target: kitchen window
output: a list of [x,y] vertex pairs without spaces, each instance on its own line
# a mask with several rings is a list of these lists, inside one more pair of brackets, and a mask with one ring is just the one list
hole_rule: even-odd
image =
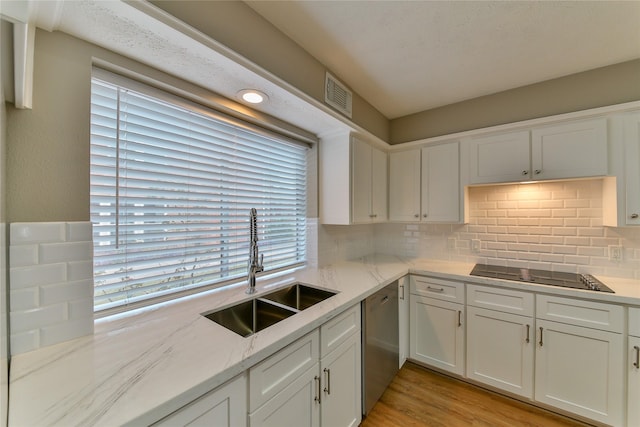
[[259,245],[267,272],[303,264],[305,260],[306,212],[306,145],[143,84],[100,70],[94,70],[91,93],[91,220],[93,224],[94,256],[94,311],[128,309],[202,289],[217,287],[236,282],[246,276],[249,251],[249,210],[257,208]]

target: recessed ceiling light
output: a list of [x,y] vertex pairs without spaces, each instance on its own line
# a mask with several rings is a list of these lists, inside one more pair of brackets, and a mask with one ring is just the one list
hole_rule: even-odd
[[268,100],[267,95],[257,90],[251,89],[246,89],[238,92],[238,97],[247,102],[253,104],[259,104]]

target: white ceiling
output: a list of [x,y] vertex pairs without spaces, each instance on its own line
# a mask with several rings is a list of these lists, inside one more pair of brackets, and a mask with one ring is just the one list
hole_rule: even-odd
[[314,1],[269,1],[259,0],[246,3],[323,63],[345,83],[390,119],[448,104],[640,57],[640,1]]

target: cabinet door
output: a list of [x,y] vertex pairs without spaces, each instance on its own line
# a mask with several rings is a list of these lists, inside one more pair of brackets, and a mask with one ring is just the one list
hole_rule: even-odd
[[421,207],[422,220],[428,222],[460,222],[460,188],[459,165],[459,146],[458,142],[444,144],[422,148]]
[[464,314],[464,305],[419,296],[411,294],[410,299],[410,357],[415,360],[449,372],[462,375],[464,371],[463,361],[464,357],[464,330],[463,326]]
[[392,221],[416,221],[420,220],[420,202],[421,192],[420,187],[421,183],[420,173],[421,163],[420,150],[416,149],[411,151],[393,152],[389,154],[389,219]]
[[319,364],[317,363],[311,368],[252,413],[249,414],[249,423],[251,427],[280,427],[285,426],[318,427],[320,423],[320,387]]
[[623,342],[621,334],[536,319],[535,400],[611,425],[621,425],[623,418]]
[[171,414],[154,425],[170,427],[177,426],[207,427],[212,426],[220,426],[237,427],[246,426],[247,420],[247,381],[246,374],[242,374],[229,382],[208,393],[186,406]]
[[361,377],[361,342],[359,334],[353,334],[350,338],[322,359],[320,365],[322,381],[321,422],[322,426],[337,427],[358,426],[362,418]]
[[640,225],[640,113],[627,116],[625,119],[624,128],[625,149],[625,192],[624,196],[618,194],[618,197],[626,197],[625,225]]
[[640,426],[640,341],[640,337],[634,337],[630,336],[628,345],[629,349],[628,364],[628,394],[627,398],[628,406],[628,420],[627,424],[629,427],[634,426]]
[[601,118],[538,128],[532,130],[532,179],[551,179],[596,176],[606,176],[608,171],[607,154],[607,122],[606,118]]
[[409,304],[409,276],[402,277],[399,282],[398,292],[399,314],[399,368],[402,367],[409,355],[409,313],[410,309]]
[[472,138],[467,141],[469,145],[469,179],[471,184],[521,181],[530,179],[530,143],[529,130],[509,133]]
[[468,378],[493,386],[518,395],[529,398],[533,398],[533,368],[535,339],[533,320],[534,318],[467,306],[467,364],[466,374]]
[[371,203],[372,187],[372,148],[366,143],[354,138],[352,141],[351,158],[352,156],[351,191],[352,223],[364,223],[372,221],[372,207]]
[[372,162],[371,189],[372,193],[371,198],[371,213],[373,222],[383,222],[387,220],[388,216],[388,201],[387,197],[388,189],[388,168],[387,153],[372,147]]

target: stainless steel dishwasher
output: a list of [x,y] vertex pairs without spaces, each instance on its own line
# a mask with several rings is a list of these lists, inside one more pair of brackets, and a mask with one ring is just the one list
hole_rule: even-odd
[[399,367],[399,354],[398,297],[398,282],[396,281],[367,298],[362,303],[362,326],[363,332],[362,359],[363,415],[367,415],[381,396],[398,371]]

